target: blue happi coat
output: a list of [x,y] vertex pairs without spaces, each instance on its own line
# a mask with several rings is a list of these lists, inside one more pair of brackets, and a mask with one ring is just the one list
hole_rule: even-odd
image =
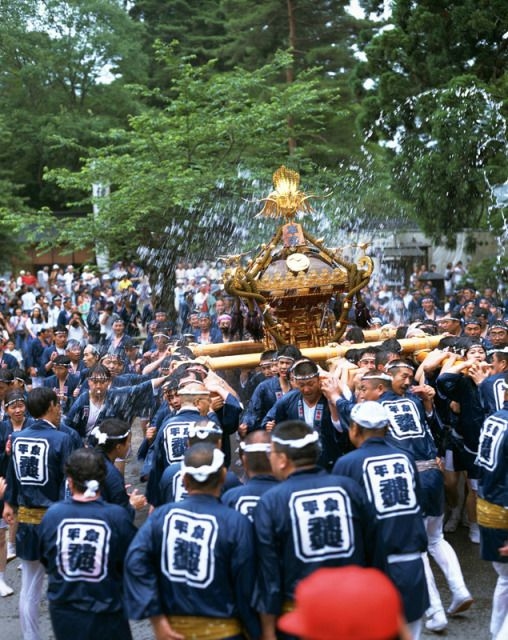
[[427,549],[427,537],[419,499],[419,474],[412,459],[398,448],[390,445],[384,438],[370,437],[356,450],[342,457],[334,466],[333,473],[341,474],[356,480],[362,487],[369,502],[375,511],[378,528],[378,538],[386,563],[386,571],[400,591],[404,603],[406,619],[411,622],[420,618],[428,607],[429,603],[423,563],[421,555]]
[[[480,469],[478,496],[489,502],[506,509],[508,508],[508,403],[504,402],[503,409],[486,418],[480,437],[479,450],[476,462]],[[500,555],[498,549],[506,544],[508,537],[508,530],[480,526],[481,540],[480,549],[483,560],[508,563],[508,557]]]
[[[5,499],[12,507],[47,508],[64,497],[65,482],[64,465],[74,447],[71,437],[44,420],[37,420],[21,431],[12,434],[12,451],[7,474],[7,488]],[[16,538],[17,556],[25,560],[38,560],[38,525],[19,523]]]
[[[386,437],[387,442],[407,453],[415,461],[435,461],[438,454],[436,446],[427,421],[425,411],[421,399],[410,393],[401,396],[391,391],[385,391],[378,401],[387,409],[390,419],[390,423]],[[444,513],[444,482],[443,475],[439,468],[423,470],[419,475],[421,488],[420,497],[421,507],[425,516],[438,516]]]
[[107,503],[101,498],[87,502],[79,502],[69,498],[54,505],[48,510],[39,526],[39,553],[48,575],[48,598],[51,603],[57,603],[69,608],[98,613],[119,611],[123,609],[122,587],[123,579],[122,574],[125,555],[136,530],[126,510],[119,506]]
[[284,601],[293,599],[295,588],[299,581],[320,567],[333,567],[353,564],[365,566],[371,563],[371,556],[375,554],[376,544],[375,533],[376,525],[374,516],[361,488],[354,480],[329,474],[319,466],[296,471],[262,495],[254,512],[254,520],[258,561],[258,583],[254,601],[257,609],[264,613],[280,615]]
[[254,586],[255,562],[252,526],[247,518],[220,503],[217,499],[209,495],[195,494],[178,503],[174,503],[157,508],[139,530],[130,547],[126,558],[125,581],[126,606],[131,619],[141,619],[166,614],[239,619],[253,640],[259,637],[260,631],[257,615],[249,604]]

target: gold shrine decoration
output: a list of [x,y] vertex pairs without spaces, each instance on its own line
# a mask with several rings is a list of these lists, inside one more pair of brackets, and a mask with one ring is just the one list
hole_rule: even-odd
[[298,172],[287,168],[283,165],[273,173],[273,183],[275,190],[270,193],[267,198],[262,199],[265,203],[264,207],[258,215],[272,218],[283,217],[286,219],[290,219],[294,218],[297,212],[301,211],[305,213],[309,213],[313,210],[307,200],[312,197],[299,190],[300,176]]
[[[223,275],[224,289],[230,295],[241,299],[247,305],[250,316],[260,318],[263,326],[264,341],[267,349],[274,344],[278,347],[290,343],[296,343],[300,348],[311,347],[320,347],[340,339],[347,326],[351,308],[355,301],[362,303],[361,290],[368,284],[373,268],[372,258],[364,254],[354,263],[344,258],[340,250],[327,248],[321,239],[315,238],[296,221],[295,217],[298,212],[309,213],[313,210],[308,201],[313,196],[305,194],[300,188],[300,174],[282,165],[273,174],[274,190],[264,199],[265,205],[258,215],[272,218],[281,217],[285,220],[266,244],[262,244],[259,250],[252,259],[243,261],[240,253],[225,260],[227,265]],[[338,321],[333,318],[330,304],[335,304],[340,310]],[[365,253],[368,243],[360,247]],[[257,331],[254,322],[251,326]]]

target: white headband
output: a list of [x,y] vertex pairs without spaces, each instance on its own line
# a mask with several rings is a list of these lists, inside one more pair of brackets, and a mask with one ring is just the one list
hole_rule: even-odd
[[293,372],[292,375],[295,380],[307,380],[318,377],[319,376],[319,372],[315,372],[315,373],[304,375],[295,375]]
[[363,381],[367,381],[371,379],[377,380],[375,379],[381,380],[392,381],[392,377],[387,374],[383,372],[379,372],[378,374],[374,375],[370,374],[370,375],[366,374],[361,377],[362,382]]
[[87,498],[92,498],[96,497],[97,492],[99,489],[99,483],[97,480],[91,479],[93,480],[87,480],[85,483],[86,489],[83,495]]
[[217,424],[212,421],[208,421],[205,425],[199,426],[195,423],[189,424],[188,429],[188,438],[196,438],[205,439],[209,435],[213,433],[220,435],[222,435],[222,431]]
[[386,364],[385,367],[386,370],[390,370],[396,368],[407,368],[413,371],[414,373],[414,367],[410,364],[406,362],[402,362],[394,361],[393,362]]
[[125,433],[115,436],[109,435],[106,433],[101,431],[98,426],[92,430],[91,434],[97,441],[99,445],[103,445],[109,440],[121,440],[127,437],[131,431],[129,428]]
[[190,475],[199,482],[205,482],[211,474],[218,472],[224,464],[225,455],[220,449],[214,449],[212,461],[211,465],[203,465],[199,467],[187,466],[182,463],[181,471],[183,476],[187,474]]
[[242,452],[249,453],[261,452],[265,453],[270,452],[271,448],[270,443],[257,443],[245,444],[244,442],[240,442],[240,448]]
[[275,442],[284,446],[288,446],[292,448],[296,448],[299,449],[316,442],[319,440],[319,434],[316,430],[315,432],[309,433],[302,438],[298,439],[290,440],[284,440],[275,436],[272,436],[272,442]]

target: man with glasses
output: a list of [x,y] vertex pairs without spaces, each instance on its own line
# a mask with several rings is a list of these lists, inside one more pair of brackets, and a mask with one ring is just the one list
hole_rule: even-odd
[[[180,462],[183,458],[187,443],[189,426],[204,418],[209,416],[211,408],[211,393],[202,382],[193,381],[179,388],[178,393],[181,405],[174,415],[167,420],[158,431],[153,445],[154,453],[152,467],[149,474],[146,494],[149,504],[156,505],[161,503],[159,488],[162,475],[167,467],[176,462]],[[220,429],[219,422],[215,416],[214,420]]]
[[502,322],[496,322],[490,325],[487,335],[487,337],[491,344],[493,348],[497,349],[502,348],[508,346],[508,327],[505,323],[501,321]]

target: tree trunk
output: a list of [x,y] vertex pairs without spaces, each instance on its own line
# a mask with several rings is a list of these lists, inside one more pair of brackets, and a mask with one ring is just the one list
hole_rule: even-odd
[[[289,40],[290,50],[294,53],[296,50],[296,25],[293,0],[287,0],[288,14]],[[293,65],[286,68],[286,82],[289,84],[294,81],[294,70]],[[289,154],[291,155],[295,153],[296,149],[296,141],[291,135],[288,140]],[[290,114],[288,117],[288,127],[291,132],[293,126],[293,119]]]

